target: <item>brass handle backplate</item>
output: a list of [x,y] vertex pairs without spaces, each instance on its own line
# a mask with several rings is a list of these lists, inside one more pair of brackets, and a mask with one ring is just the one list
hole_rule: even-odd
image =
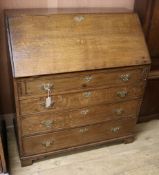
[[84,81],[87,83],[91,81],[92,80],[92,76],[89,75],[84,77]]
[[41,87],[41,89],[47,91],[47,92],[52,90],[53,88],[53,84],[47,83],[45,85],[44,83]]
[[84,91],[83,96],[87,98],[91,96],[92,94],[92,92],[88,91],[90,92],[85,92]]
[[114,114],[121,115],[125,112],[124,111],[122,108],[118,108],[120,109],[116,109],[114,112],[116,113]]
[[54,124],[53,120],[44,120],[46,121],[42,121],[41,124],[47,128],[52,128],[53,126],[53,122]]
[[81,115],[87,115],[89,113],[89,109],[83,109],[85,110],[81,110],[80,114],[81,112]]
[[122,74],[120,77],[122,81],[126,82],[130,80],[130,74]]
[[119,131],[120,129],[120,127],[113,127],[115,128],[111,128],[111,131],[115,133]]
[[43,147],[44,146],[46,148],[47,148],[54,144],[54,140],[46,140],[48,141],[44,141],[41,143]]
[[117,97],[118,96],[122,98],[126,97],[128,94],[128,92],[124,90],[120,91],[118,91],[117,93]]
[[88,128],[84,127],[86,128],[80,128],[79,132],[82,133],[84,133],[88,131]]

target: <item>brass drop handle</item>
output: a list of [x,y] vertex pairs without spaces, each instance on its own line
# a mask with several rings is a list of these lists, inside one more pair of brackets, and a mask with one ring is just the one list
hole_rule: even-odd
[[115,133],[119,131],[120,129],[120,127],[113,127],[115,128],[111,128],[111,132],[114,132]]
[[127,96],[128,94],[128,92],[124,90],[119,91],[117,92],[117,96],[120,96],[118,97],[123,98]]
[[42,121],[41,123],[44,127],[48,128],[52,128],[54,123],[54,121],[52,120],[44,120],[46,121]]
[[81,112],[81,115],[87,115],[89,113],[89,109],[83,109],[85,110],[81,110],[80,114]]
[[48,141],[44,141],[41,143],[43,147],[44,146],[46,148],[47,148],[54,144],[54,140],[46,140]]
[[84,81],[87,83],[91,81],[92,80],[92,76],[89,75],[84,77]]
[[47,91],[47,96],[44,103],[42,103],[42,107],[43,106],[46,108],[51,108],[53,106],[54,102],[53,97],[51,97],[51,90],[53,87],[53,85],[48,83],[49,84],[45,84],[41,87],[43,87],[43,90]]
[[88,91],[90,92],[85,92],[84,91],[83,96],[87,98],[91,96],[92,94],[92,92]]
[[88,128],[84,127],[85,128],[80,128],[79,132],[82,133],[84,133],[88,131]]
[[125,112],[124,111],[122,108],[117,109],[115,110],[115,114],[120,115],[121,115]]
[[79,23],[83,21],[85,18],[84,16],[80,15],[79,16],[75,16],[74,19],[75,21]]
[[41,89],[47,91],[47,92],[52,90],[53,88],[53,84],[47,83],[45,85],[44,83],[41,87]]
[[122,81],[126,82],[130,80],[130,74],[122,74],[120,77]]

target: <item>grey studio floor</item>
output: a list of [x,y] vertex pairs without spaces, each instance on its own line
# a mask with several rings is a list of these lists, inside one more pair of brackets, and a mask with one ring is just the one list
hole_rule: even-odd
[[17,147],[13,130],[13,128],[8,128],[9,151],[11,171],[10,174],[13,175],[159,175],[159,120],[154,120],[149,122],[140,124],[137,125],[136,130],[137,135],[136,139],[133,143],[129,144],[118,143],[116,144],[111,144],[95,148],[97,149],[91,149],[84,151],[77,152],[73,154],[69,154],[62,156],[54,157],[50,157],[44,160],[39,161],[30,166],[24,167],[22,168],[20,165],[20,161],[18,155]]

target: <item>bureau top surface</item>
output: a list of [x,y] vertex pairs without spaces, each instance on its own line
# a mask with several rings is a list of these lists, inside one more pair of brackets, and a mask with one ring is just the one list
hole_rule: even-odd
[[12,64],[13,77],[22,77],[69,72],[89,70],[130,66],[146,64],[150,64],[149,54],[146,46],[139,20],[136,14],[132,13],[89,13],[62,13],[58,14],[54,13],[55,14],[39,15],[32,14],[24,15],[7,16],[7,32],[10,51],[10,57]]

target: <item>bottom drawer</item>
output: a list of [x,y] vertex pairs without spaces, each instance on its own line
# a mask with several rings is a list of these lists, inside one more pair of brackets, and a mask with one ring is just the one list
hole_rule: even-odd
[[23,138],[23,147],[24,155],[31,155],[48,152],[61,149],[72,147],[85,144],[104,140],[109,139],[115,138],[128,135],[133,133],[133,129],[134,129],[136,123],[136,119],[131,118],[133,119],[123,119],[111,121],[93,125],[78,128],[65,130],[42,135]]

